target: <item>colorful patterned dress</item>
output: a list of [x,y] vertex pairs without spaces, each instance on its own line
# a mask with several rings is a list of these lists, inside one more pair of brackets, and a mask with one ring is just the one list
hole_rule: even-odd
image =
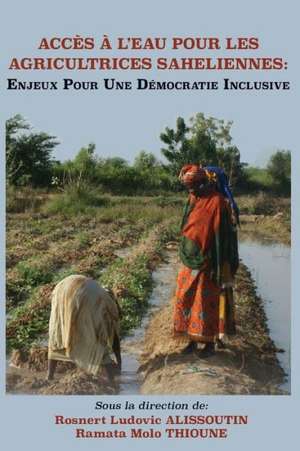
[[174,329],[176,334],[186,334],[194,341],[211,342],[218,338],[222,338],[224,334],[235,334],[232,288],[233,277],[238,267],[237,233],[231,219],[230,205],[223,196],[212,188],[208,188],[198,197],[192,194],[189,197],[183,217],[181,233],[180,256],[183,266],[178,275],[174,316]]

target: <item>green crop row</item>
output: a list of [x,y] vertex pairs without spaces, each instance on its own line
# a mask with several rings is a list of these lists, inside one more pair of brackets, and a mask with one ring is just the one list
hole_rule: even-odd
[[[122,311],[122,334],[124,335],[138,324],[147,306],[147,302],[152,288],[152,280],[151,275],[153,268],[153,261],[159,257],[164,243],[173,237],[175,221],[168,221],[168,223],[157,226],[152,229],[146,239],[142,239],[135,249],[132,256],[127,259],[117,259],[110,264],[102,275],[100,282],[115,293],[120,303]],[[14,349],[28,349],[34,341],[47,332],[50,309],[50,299],[52,290],[57,282],[68,275],[77,272],[73,266],[57,273],[51,283],[34,288],[26,302],[13,310],[7,322],[7,351]]]

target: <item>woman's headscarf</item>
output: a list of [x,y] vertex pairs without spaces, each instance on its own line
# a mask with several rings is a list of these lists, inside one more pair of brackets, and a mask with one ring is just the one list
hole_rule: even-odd
[[179,177],[180,181],[185,185],[189,187],[198,184],[200,185],[208,181],[207,173],[201,166],[194,164],[188,164],[183,166],[180,172]]

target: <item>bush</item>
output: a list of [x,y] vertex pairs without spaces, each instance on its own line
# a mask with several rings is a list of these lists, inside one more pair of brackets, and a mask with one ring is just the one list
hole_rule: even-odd
[[51,270],[47,267],[43,266],[39,260],[34,261],[36,262],[21,262],[16,265],[17,269],[25,284],[31,286],[37,286],[43,284],[49,283],[53,278],[53,274]]
[[267,167],[268,173],[272,179],[274,191],[280,194],[285,195],[290,195],[291,191],[291,152],[289,151],[280,150],[271,156],[271,157]]
[[249,192],[258,191],[262,190],[267,191],[271,189],[272,180],[266,169],[257,167],[253,167],[249,166],[250,167],[245,168],[244,172],[245,174],[245,178],[244,183],[242,182],[244,188],[248,188]]
[[67,185],[62,194],[57,195],[56,197],[47,202],[44,208],[44,212],[51,214],[63,214],[67,216],[71,216],[79,214],[93,214],[96,207],[104,207],[110,203],[109,197],[101,194],[85,183],[81,182],[81,183],[74,182]]

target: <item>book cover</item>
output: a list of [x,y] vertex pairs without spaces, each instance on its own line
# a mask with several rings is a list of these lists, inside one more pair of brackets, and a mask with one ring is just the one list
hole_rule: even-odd
[[297,126],[299,95],[296,2],[195,1],[109,2],[90,0],[84,3],[63,1],[41,2],[31,0],[1,5],[1,82],[2,176],[1,215],[2,261],[1,284],[1,418],[3,447],[14,451],[22,447],[53,449],[166,449],[241,449],[294,447],[299,396],[298,371],[299,312],[297,278],[299,239]]

